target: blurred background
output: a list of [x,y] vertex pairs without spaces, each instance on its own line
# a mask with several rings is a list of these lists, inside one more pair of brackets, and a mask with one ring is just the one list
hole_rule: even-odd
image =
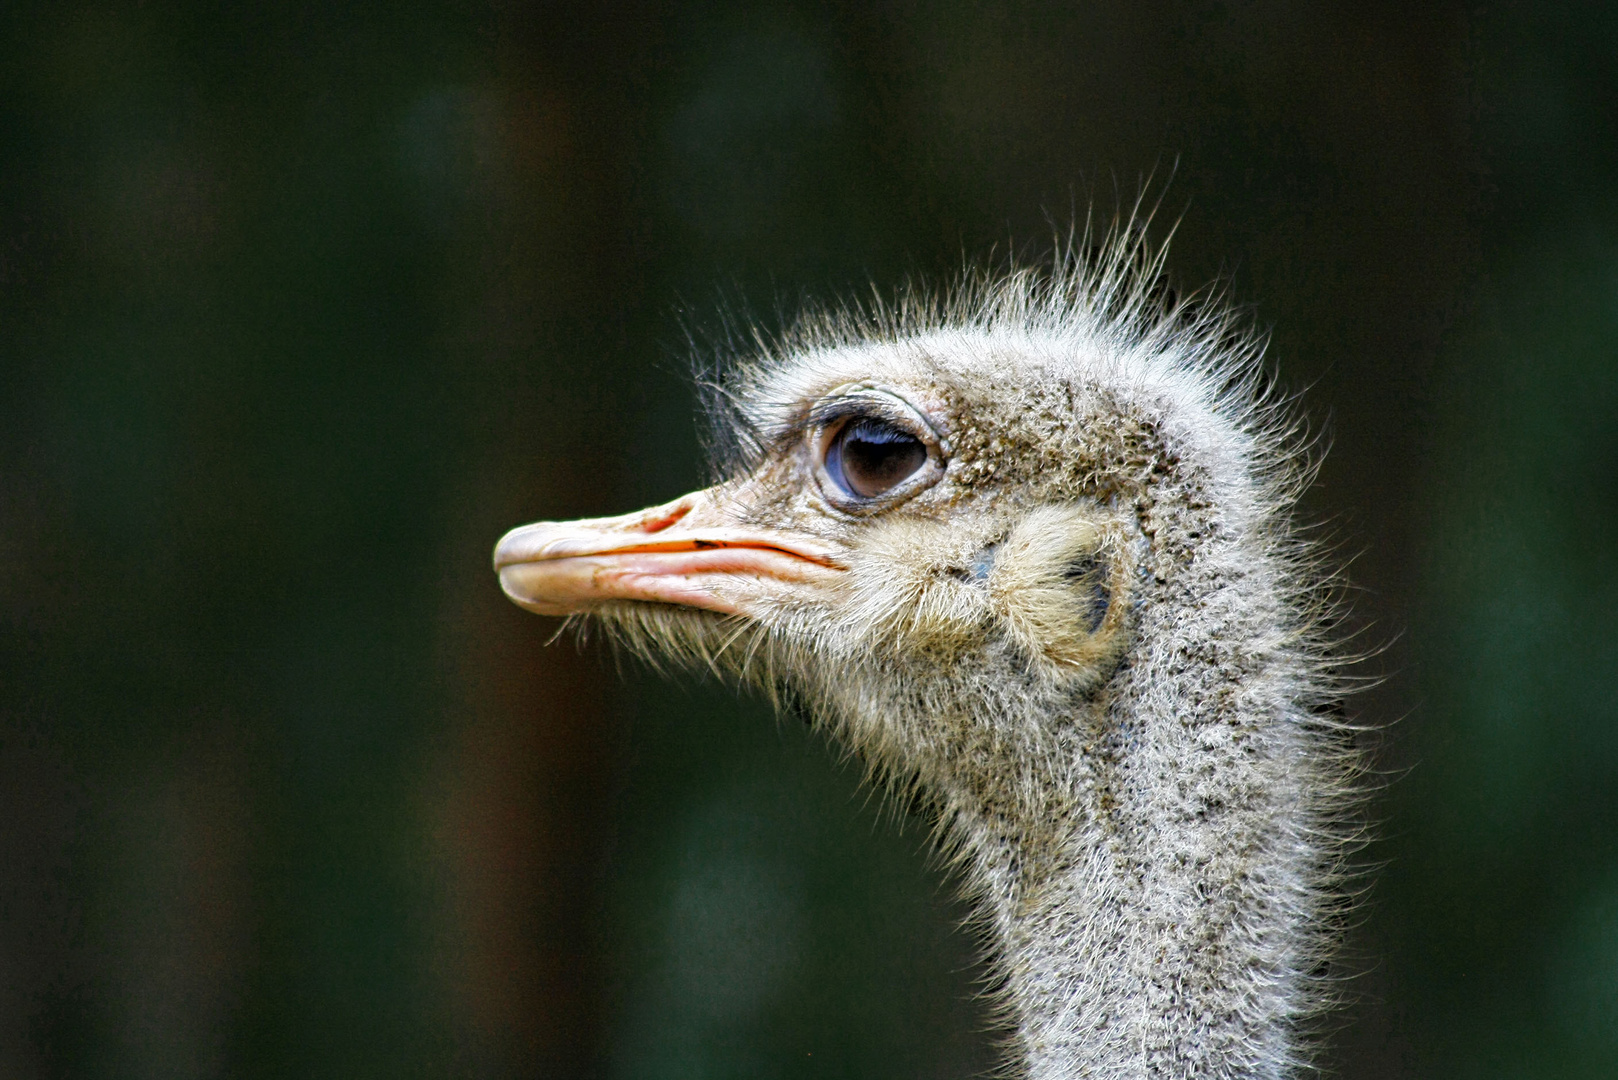
[[68,1],[0,6],[0,1071],[5,1077],[972,1077],[992,1060],[969,947],[919,824],[888,812],[803,724],[712,685],[665,682],[564,641],[501,598],[487,560],[494,539],[517,522],[637,508],[703,481],[685,336],[729,306],[774,327],[799,304],[1050,248],[1051,227],[1168,183],[1160,225],[1181,217],[1170,265],[1188,286],[1222,277],[1272,337],[1269,362],[1333,445],[1307,509],[1353,558],[1356,616],[1383,682],[1352,706],[1382,733],[1374,877],[1344,964],[1354,1002],[1328,1036],[1322,1060],[1339,1077],[1618,1077],[1618,6],[1598,4],[941,1],[241,4]]

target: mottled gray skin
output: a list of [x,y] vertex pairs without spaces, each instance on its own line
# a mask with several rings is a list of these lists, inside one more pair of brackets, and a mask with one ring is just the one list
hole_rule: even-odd
[[[1291,529],[1292,503],[1309,470],[1292,427],[1253,390],[1259,347],[1214,303],[1168,309],[1146,289],[1162,255],[1114,242],[1092,263],[1068,258],[1052,273],[980,280],[946,302],[862,316],[816,317],[734,376],[727,389],[758,446],[715,493],[734,522],[812,538],[839,551],[848,574],[830,590],[780,590],[740,619],[659,605],[613,604],[598,612],[647,654],[694,658],[789,695],[870,766],[878,782],[936,807],[942,848],[955,859],[999,976],[995,992],[1012,1037],[1009,1072],[1031,1078],[1284,1077],[1308,1064],[1300,1030],[1326,1003],[1316,976],[1328,949],[1352,760],[1321,710],[1336,694],[1317,625],[1325,578]],[[892,506],[853,515],[831,506],[815,476],[811,413],[820,401],[868,388],[902,397],[938,431],[942,479]]]

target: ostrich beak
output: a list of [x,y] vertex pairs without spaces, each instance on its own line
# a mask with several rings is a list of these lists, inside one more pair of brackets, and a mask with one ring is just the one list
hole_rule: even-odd
[[735,615],[752,614],[758,601],[826,581],[840,569],[829,547],[799,536],[734,525],[724,515],[720,498],[710,489],[689,494],[673,502],[618,517],[535,523],[513,529],[497,543],[493,563],[506,596],[525,609],[539,614],[562,615],[585,612],[605,602],[626,600],[673,604]]

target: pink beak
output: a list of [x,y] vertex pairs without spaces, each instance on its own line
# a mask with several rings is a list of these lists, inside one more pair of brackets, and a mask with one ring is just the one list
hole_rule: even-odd
[[681,605],[732,615],[754,614],[757,602],[796,586],[825,581],[840,569],[831,548],[797,536],[731,525],[713,488],[684,496],[674,502],[617,517],[561,522],[539,522],[512,529],[497,543],[493,561],[505,594],[521,607],[538,614],[561,615],[586,612],[603,603],[627,600]]

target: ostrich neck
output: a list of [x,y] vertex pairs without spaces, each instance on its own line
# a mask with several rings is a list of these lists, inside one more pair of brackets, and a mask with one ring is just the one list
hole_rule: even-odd
[[1058,724],[1040,756],[1045,773],[1024,787],[1018,810],[989,812],[979,797],[946,783],[971,882],[1000,964],[1005,997],[1026,1076],[1034,1080],[1080,1077],[1283,1077],[1297,1065],[1293,1030],[1308,1006],[1305,974],[1315,963],[1310,935],[1321,856],[1309,816],[1309,725],[1296,704],[1299,663],[1271,644],[1277,637],[1216,617],[1207,633],[1121,671],[1096,724]]

